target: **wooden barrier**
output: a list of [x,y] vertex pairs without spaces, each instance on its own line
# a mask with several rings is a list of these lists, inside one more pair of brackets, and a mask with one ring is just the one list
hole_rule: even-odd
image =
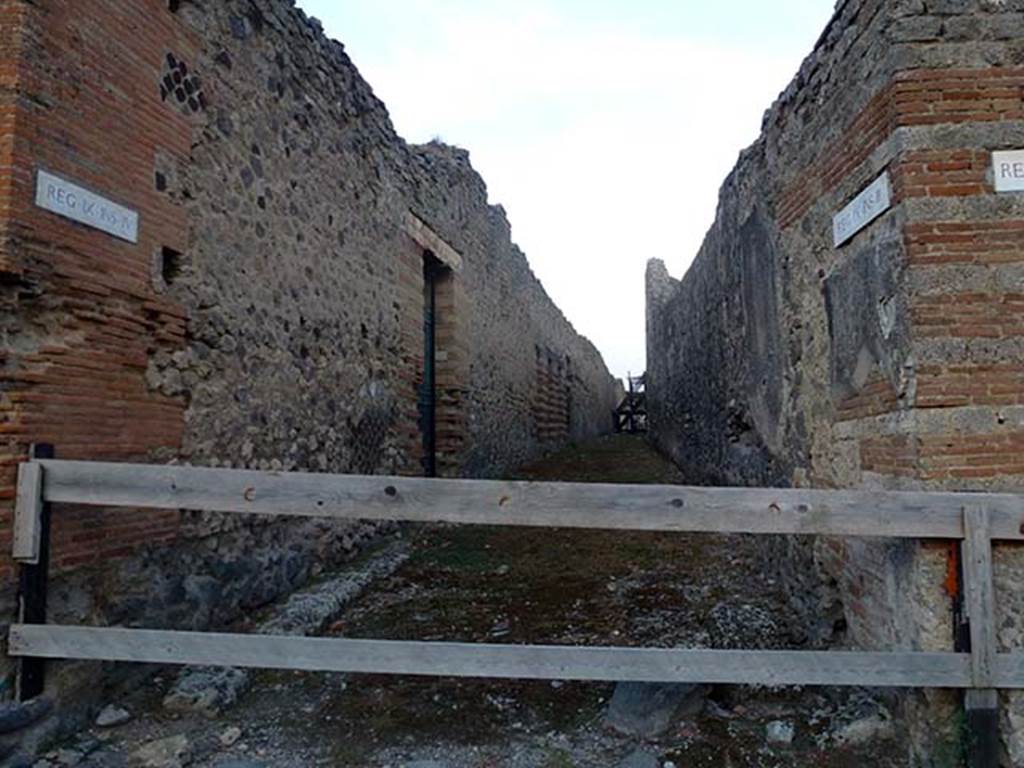
[[389,674],[503,678],[903,687],[965,688],[968,714],[981,711],[993,723],[997,689],[1024,689],[1024,654],[996,653],[992,567],[992,540],[1024,541],[1024,497],[1004,494],[727,488],[488,481],[291,473],[33,459],[20,467],[14,530],[14,557],[22,563],[38,563],[46,504],[69,503],[114,507],[188,509],[264,515],[550,527],[743,534],[789,534],[962,540],[966,608],[970,623],[971,653],[756,651],[525,646],[237,635],[112,628],[51,626],[38,622],[11,626],[8,653],[15,657],[238,666]]

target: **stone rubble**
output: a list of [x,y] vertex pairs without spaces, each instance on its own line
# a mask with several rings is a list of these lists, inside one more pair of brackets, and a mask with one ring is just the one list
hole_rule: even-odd
[[[281,604],[273,607],[271,615],[259,623],[254,632],[262,634],[306,636],[318,633],[352,601],[373,583],[395,572],[409,557],[407,542],[398,539],[357,567],[348,569],[291,595]],[[164,699],[164,708],[174,712],[199,712],[212,719],[234,704],[250,685],[250,674],[242,669],[186,667],[179,674],[173,689]]]

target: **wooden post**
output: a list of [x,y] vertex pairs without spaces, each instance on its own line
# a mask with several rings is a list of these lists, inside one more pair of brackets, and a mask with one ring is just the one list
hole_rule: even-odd
[[996,644],[991,532],[988,509],[981,507],[967,507],[964,511],[964,540],[962,546],[962,555],[965,601],[970,630],[970,645],[973,688],[965,691],[964,704],[968,731],[967,764],[969,768],[999,768],[999,752],[998,694],[995,689]]
[[42,479],[43,471],[41,465],[34,461],[25,461],[18,466],[17,481],[17,489],[13,529],[12,555],[15,561],[22,564],[37,564],[39,559],[41,514],[43,502],[42,489]]
[[[24,502],[28,507],[18,507],[22,518],[16,522],[16,527],[24,532],[21,546],[28,549],[21,553],[34,555],[25,558],[20,568],[19,599],[19,617],[23,624],[46,624],[50,538],[51,505],[41,501],[41,473],[36,487],[39,495],[33,499],[24,498]],[[18,701],[26,701],[43,694],[45,682],[45,661],[40,658],[22,658],[19,663],[16,685]],[[31,447],[31,459],[53,459],[55,454],[53,445],[38,444]],[[22,494],[18,495],[19,506],[23,503]],[[28,472],[30,479],[36,472]]]

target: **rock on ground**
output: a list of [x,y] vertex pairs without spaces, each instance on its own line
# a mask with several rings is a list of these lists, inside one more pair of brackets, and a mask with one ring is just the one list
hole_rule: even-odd
[[131,714],[123,708],[112,705],[108,705],[101,710],[94,723],[99,727],[104,728],[115,727],[131,721]]
[[658,758],[649,753],[638,750],[630,755],[621,763],[620,768],[661,768],[661,764]]
[[240,728],[236,726],[230,727],[220,734],[219,740],[222,745],[226,747],[231,747],[241,738],[242,732]]
[[693,684],[627,683],[617,684],[605,717],[605,724],[620,733],[648,738],[659,735],[665,732],[675,717],[697,714],[704,706],[705,690],[703,686]]
[[132,754],[130,764],[133,768],[183,768],[188,762],[188,754],[190,745],[187,737],[183,735],[178,735],[151,742],[144,745]]
[[795,735],[795,728],[793,723],[781,721],[771,721],[766,727],[766,739],[771,744],[782,744],[787,745],[792,743]]
[[200,713],[212,718],[237,701],[249,685],[249,674],[243,670],[232,668],[186,668],[181,673],[173,689],[163,700],[163,706],[171,711]]
[[843,725],[833,733],[833,740],[836,745],[843,747],[857,747],[867,745],[874,742],[891,738],[895,735],[895,729],[892,720],[879,712]]

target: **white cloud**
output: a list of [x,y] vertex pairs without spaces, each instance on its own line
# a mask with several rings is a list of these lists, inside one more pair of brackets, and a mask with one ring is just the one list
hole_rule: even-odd
[[[644,269],[648,257],[664,258],[676,275],[682,272],[696,252],[714,215],[718,189],[742,149],[756,138],[762,114],[795,71],[805,51],[770,51],[655,34],[628,23],[612,25],[553,11],[550,3],[524,2],[496,13],[491,4],[408,0],[371,45],[345,39],[344,19],[323,15],[329,32],[347,43],[359,67],[388,106],[398,130],[413,142],[437,136],[469,149],[475,166],[487,181],[491,198],[507,208],[515,237],[550,294],[578,329],[594,341],[617,376],[644,368]],[[316,14],[313,0],[303,3]]]

